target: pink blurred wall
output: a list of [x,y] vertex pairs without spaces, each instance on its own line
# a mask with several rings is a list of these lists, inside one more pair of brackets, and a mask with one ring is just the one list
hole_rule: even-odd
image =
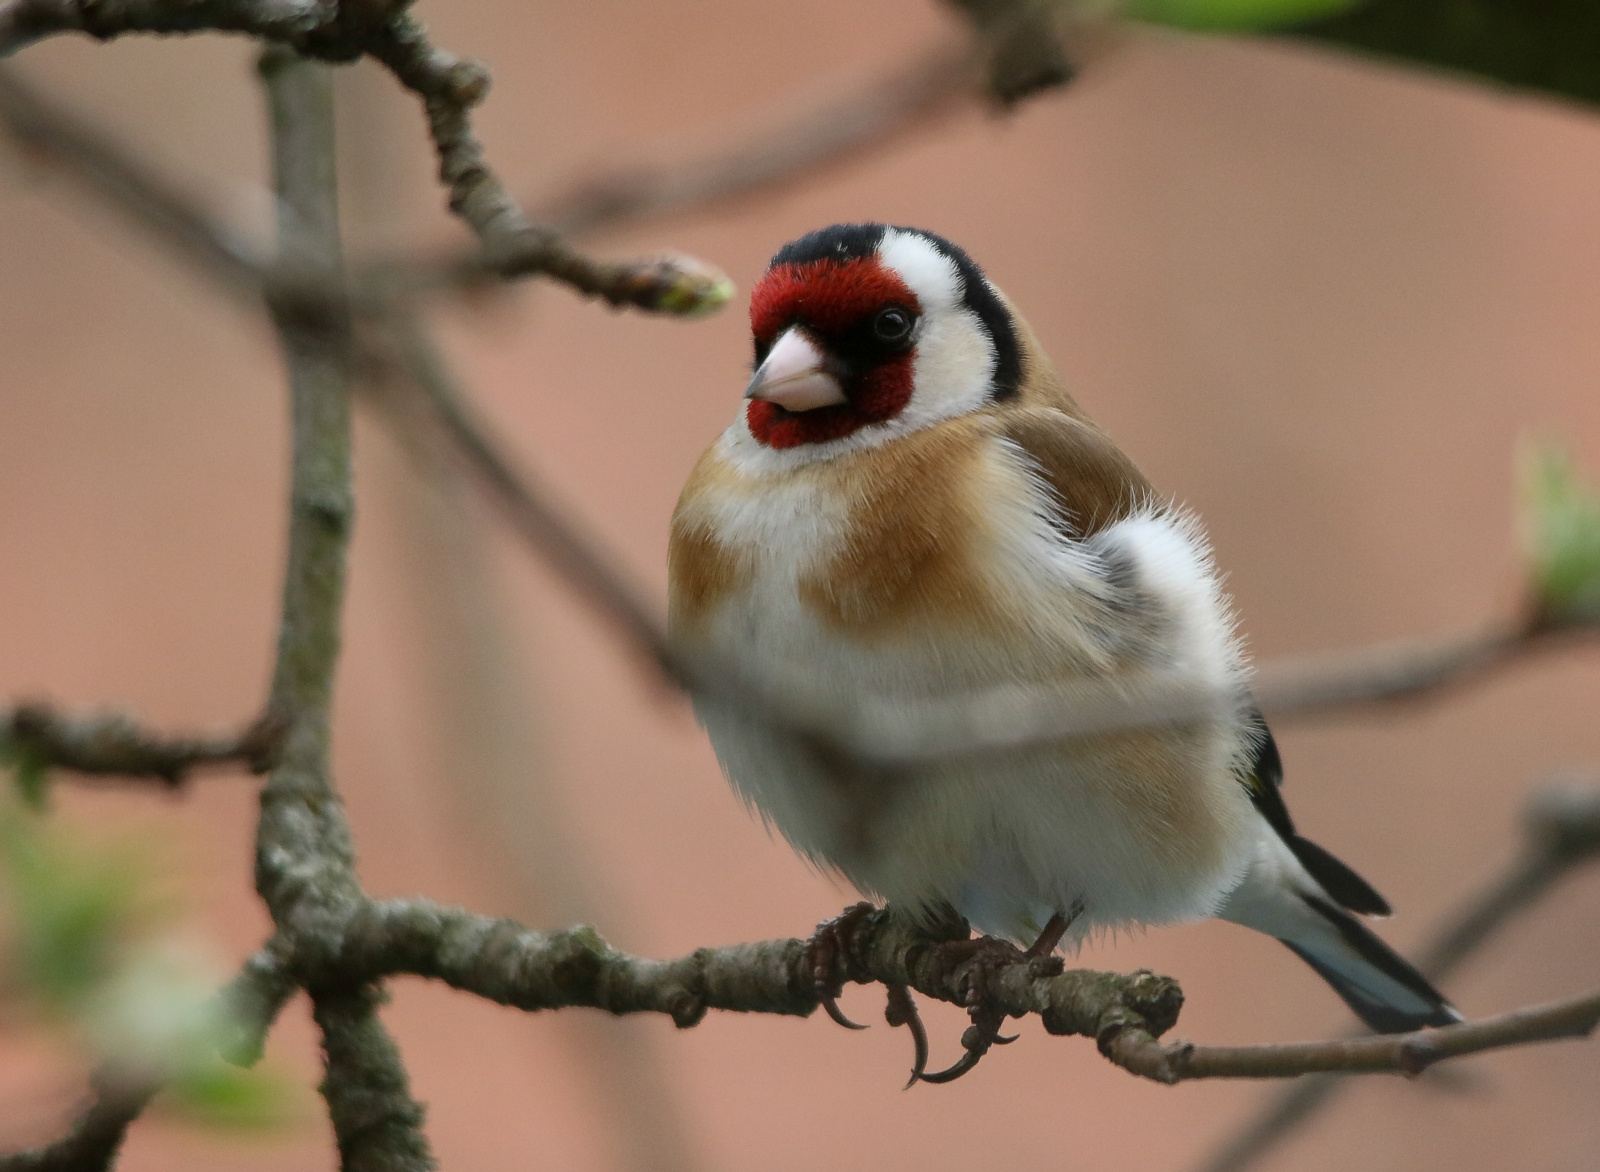
[[[927,225],[964,244],[1027,313],[1083,402],[1155,478],[1206,518],[1255,653],[1265,658],[1457,630],[1514,604],[1513,445],[1526,432],[1563,438],[1600,479],[1600,120],[1590,113],[1281,46],[1153,38],[1006,120],[973,114],[776,196],[595,241],[615,255],[673,246],[722,264],[746,290],[778,244],[811,227],[857,217]],[[9,154],[0,186],[0,694],[129,707],[162,726],[223,726],[252,711],[268,672],[282,541],[284,401],[271,337],[68,185]],[[713,1016],[696,1029],[525,1016],[407,981],[389,1009],[445,1168],[612,1168],[623,1145],[578,1056],[614,1030],[652,1056],[693,1168],[782,1170],[993,1165],[1185,1169],[1264,1093],[1251,1085],[1151,1086],[1110,1068],[1086,1041],[1049,1039],[1035,1028],[958,1085],[900,1091],[910,1051],[902,1032],[847,1033],[823,1022]],[[805,931],[849,898],[743,814],[682,704],[646,684],[604,631],[509,540],[491,537],[480,586],[512,615],[511,670],[531,681],[520,728],[528,778],[584,868],[573,887],[614,944],[650,955]],[[529,195],[669,136],[701,145],[793,93],[868,74],[949,28],[925,0],[754,6],[721,0],[618,3],[423,3],[440,42],[489,61],[497,84],[480,118],[493,160]],[[440,312],[453,357],[517,451],[659,596],[667,519],[688,466],[736,409],[747,356],[741,306],[700,324],[613,313],[541,285],[500,304]],[[1576,656],[1544,662],[1427,709],[1282,731],[1292,802],[1305,829],[1365,871],[1401,910],[1384,932],[1404,947],[1512,857],[1519,805],[1544,770],[1600,762],[1599,662]],[[370,420],[359,432],[360,517],[337,715],[337,760],[369,887],[528,915],[529,899],[475,838],[489,796],[465,794],[433,712],[415,510],[406,458]],[[1570,1044],[1472,1061],[1459,1087],[1370,1079],[1277,1157],[1278,1168],[1591,1169],[1600,1143],[1600,1047]],[[24,68],[194,180],[241,222],[264,223],[261,116],[244,43],[51,43],[24,55]],[[1217,1043],[1318,1036],[1347,1026],[1346,1012],[1285,949],[1210,923],[1095,945],[1084,963],[1170,972],[1189,994],[1180,1034]],[[65,794],[63,816],[142,832],[168,850],[200,924],[227,957],[243,957],[266,928],[250,892],[251,782],[218,777],[175,801],[105,792]],[[1591,986],[1600,963],[1600,876],[1572,880],[1450,988],[1468,1013],[1489,1012]],[[440,209],[415,113],[371,76],[342,91],[370,127],[395,205],[357,243],[458,240]],[[152,1120],[134,1128],[126,1169],[332,1167],[332,1149],[307,1090],[301,1127],[264,1141],[217,1137]],[[304,1003],[293,1005],[269,1051],[310,1088],[317,1063]],[[5,1097],[27,1104],[34,1058],[0,1049]],[[937,1061],[953,1054],[960,1016],[930,1011]],[[38,1136],[38,1114],[11,1107],[0,1138]],[[877,1021],[877,993],[854,990],[846,1008]]]

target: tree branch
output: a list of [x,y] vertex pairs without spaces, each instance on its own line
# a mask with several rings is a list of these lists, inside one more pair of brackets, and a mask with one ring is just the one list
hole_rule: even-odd
[[0,5],[0,58],[46,37],[63,32],[79,32],[104,41],[129,32],[176,34],[216,31],[243,33],[271,40],[288,41],[311,33],[335,15],[339,5],[333,0],[123,0],[110,4],[87,0],[12,0]]
[[442,278],[471,284],[488,276],[513,277],[540,272],[562,281],[578,291],[612,303],[677,314],[700,314],[718,309],[732,297],[734,287],[718,269],[683,257],[624,263],[598,262],[576,251],[551,227],[533,225],[487,163],[470,121],[470,110],[486,96],[490,78],[483,64],[458,58],[430,44],[420,23],[400,14],[367,47],[369,53],[388,67],[402,84],[422,98],[440,164],[440,177],[450,191],[450,206],[477,234],[482,250],[474,258],[446,266]]
[[[1574,870],[1600,858],[1600,790],[1588,783],[1550,786],[1534,794],[1524,815],[1525,843],[1520,856],[1505,873],[1474,899],[1418,954],[1417,969],[1434,982],[1442,982],[1504,927]],[[1316,1075],[1276,1095],[1202,1166],[1202,1172],[1242,1172],[1327,1106],[1347,1084],[1339,1075]]]
[[[1354,708],[1420,701],[1459,687],[1479,683],[1532,656],[1557,649],[1591,645],[1600,639],[1600,627],[1493,624],[1472,633],[1435,640],[1386,644],[1328,656],[1296,658],[1262,666],[1246,688],[1238,692],[1218,691],[1180,673],[1146,675],[1132,697],[1128,682],[1009,686],[909,704],[897,697],[893,704],[861,705],[831,721],[828,727],[842,744],[871,761],[902,763],[988,750],[1014,748],[1067,737],[1149,725],[1217,718],[1248,704],[1279,718],[1338,714]],[[806,698],[804,704],[814,707],[821,699]]]
[[[731,298],[733,286],[719,270],[688,257],[664,257],[631,262],[601,262],[573,249],[554,230],[530,223],[492,171],[470,125],[470,110],[486,96],[490,77],[482,64],[458,58],[431,45],[422,26],[406,14],[404,0],[125,0],[112,4],[92,0],[12,0],[0,4],[0,58],[50,34],[74,31],[105,39],[132,32],[167,34],[212,31],[245,33],[324,61],[347,62],[367,54],[386,65],[399,81],[423,100],[453,209],[479,237],[482,252],[439,273],[429,267],[411,274],[404,284],[468,281],[544,274],[585,294],[651,311],[691,315],[717,310]],[[385,273],[380,280],[391,285],[405,274]]]
[[68,715],[42,703],[26,703],[0,714],[0,743],[34,764],[91,775],[151,778],[173,789],[182,784],[192,770],[239,764],[259,773],[269,767],[276,740],[276,729],[272,722],[258,719],[236,735],[218,737],[164,736],[143,730],[132,720],[119,714]]
[[417,392],[430,419],[460,461],[526,544],[539,553],[579,596],[589,602],[631,647],[669,677],[677,673],[676,662],[657,611],[625,577],[618,564],[560,511],[526,473],[516,468],[488,425],[461,390],[450,367],[418,316],[405,306],[394,303],[376,323],[389,362],[376,371],[392,385],[397,382]]
[[110,207],[151,231],[158,239],[238,292],[258,296],[266,263],[246,244],[193,200],[99,129],[50,101],[18,77],[10,66],[0,66],[0,117],[25,150],[71,172],[105,198]]
[[[806,940],[786,939],[702,949],[671,962],[642,959],[613,950],[592,928],[580,927],[549,933],[419,899],[371,902],[353,914],[337,932],[303,943],[292,960],[296,978],[309,984],[335,977],[363,982],[403,974],[427,976],[495,1002],[527,1010],[587,1006],[618,1014],[647,1012],[667,1014],[682,1028],[697,1024],[709,1009],[807,1016],[819,1005]],[[1174,1023],[1183,997],[1174,981],[1145,972],[1126,975],[1079,970],[1063,972],[1036,961],[1002,966],[988,989],[1011,1016],[1039,1015],[1050,1033],[1097,1036],[1133,1023],[1157,1035]],[[936,952],[941,939],[911,927],[887,910],[873,910],[852,933],[852,951],[837,958],[837,974],[843,981],[904,983],[935,999],[962,1005],[969,973],[942,963]]]
[[385,997],[371,985],[347,990],[322,990],[313,995],[314,1018],[322,1032],[326,1076],[319,1088],[327,1102],[338,1145],[342,1172],[428,1172],[436,1166],[423,1132],[424,1108],[411,1097],[407,1073],[394,1042],[382,1025],[377,1012]]
[[0,1155],[0,1172],[100,1172],[111,1167],[133,1121],[140,1115],[159,1089],[159,1085],[144,1081],[129,1082],[102,1068],[91,1077],[91,1098],[89,1104],[76,1118],[65,1136],[46,1145],[7,1155]]
[[1491,1018],[1405,1034],[1369,1036],[1320,1042],[1236,1047],[1201,1047],[1182,1042],[1164,1045],[1135,1027],[1120,1032],[1104,1049],[1111,1060],[1134,1073],[1167,1084],[1206,1078],[1288,1078],[1316,1072],[1418,1074],[1439,1061],[1500,1048],[1588,1036],[1600,1022],[1600,993],[1599,989],[1557,1003],[1520,1009]]
[[793,99],[775,108],[783,113],[762,120],[766,125],[737,144],[695,159],[656,167],[624,167],[592,176],[538,202],[535,218],[573,236],[636,221],[727,204],[805,177],[809,179],[840,162],[883,146],[960,108],[974,96],[973,44],[931,46],[894,68],[841,96],[793,116]]
[[[588,927],[549,933],[421,900],[371,902],[354,913],[335,934],[301,947],[293,959],[298,979],[312,984],[326,976],[361,981],[406,974],[433,978],[498,1003],[533,1011],[586,1005],[616,1014],[648,1012],[668,1014],[680,1028],[697,1024],[709,1009],[808,1016],[819,1004],[806,940],[787,939],[700,950],[673,961],[651,961],[616,952]],[[1176,1021],[1183,994],[1171,979],[1144,972],[1125,975],[1070,969],[1018,953],[1018,960],[995,966],[984,986],[996,1007],[1009,1017],[1037,1016],[1050,1034],[1092,1036],[1109,1060],[1142,1077],[1169,1083],[1199,1078],[1281,1078],[1319,1071],[1416,1072],[1437,1061],[1494,1048],[1586,1035],[1600,1018],[1600,990],[1551,1005],[1418,1033],[1267,1046],[1207,1047],[1157,1041]],[[908,986],[931,998],[965,1006],[972,974],[965,966],[949,964],[938,947],[942,940],[908,925],[888,910],[873,910],[852,929],[849,950],[836,960],[838,980]]]
[[[346,555],[353,508],[350,472],[349,321],[333,315],[311,321],[277,314],[289,375],[294,412],[288,559],[278,653],[268,709],[284,728],[281,757],[262,792],[256,851],[256,886],[287,946],[298,948],[366,904],[355,875],[349,828],[329,772],[329,709],[339,645]],[[410,1096],[406,1072],[375,1011],[381,995],[355,981],[311,986],[314,1013],[323,1029],[327,1064],[323,1089],[346,1170],[427,1168],[432,1164],[420,1127],[421,1109]],[[261,59],[271,112],[275,184],[279,203],[280,267],[331,285],[341,279],[331,83],[326,68],[281,49],[270,49]]]

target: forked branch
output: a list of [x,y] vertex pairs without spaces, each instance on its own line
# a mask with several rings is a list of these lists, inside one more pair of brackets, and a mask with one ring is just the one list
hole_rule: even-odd
[[[682,1028],[697,1024],[709,1010],[809,1016],[819,1004],[807,941],[794,938],[700,950],[673,961],[652,961],[617,952],[586,926],[549,934],[423,900],[368,902],[318,943],[308,941],[283,961],[297,982],[311,984],[333,978],[367,981],[407,974],[432,978],[498,1003],[532,1011],[582,1006],[618,1013],[664,1013]],[[1506,1047],[1588,1035],[1600,1019],[1600,989],[1550,1005],[1416,1033],[1265,1046],[1208,1047],[1158,1041],[1176,1022],[1183,995],[1173,980],[1147,972],[1119,974],[1082,970],[1056,972],[1019,952],[1017,961],[997,965],[987,976],[985,992],[1008,1018],[1038,1017],[1047,1033],[1093,1037],[1106,1058],[1136,1075],[1167,1083],[1203,1078],[1286,1078],[1319,1071],[1415,1073],[1445,1059]],[[966,1005],[969,974],[941,960],[940,939],[906,924],[888,910],[875,910],[857,921],[835,962],[838,981],[908,986],[925,996],[957,1005]]]
[[74,31],[105,40],[128,33],[180,34],[206,30],[246,34],[323,61],[348,62],[367,55],[381,62],[423,102],[452,207],[478,237],[482,250],[466,264],[420,274],[424,283],[544,274],[613,304],[675,314],[699,314],[720,308],[733,293],[727,278],[716,268],[684,257],[653,258],[631,262],[602,262],[573,249],[556,231],[530,222],[493,172],[472,129],[470,110],[488,94],[489,74],[482,64],[459,58],[434,46],[400,0],[119,0],[115,4],[88,0],[8,0],[0,5],[0,59],[45,36]]

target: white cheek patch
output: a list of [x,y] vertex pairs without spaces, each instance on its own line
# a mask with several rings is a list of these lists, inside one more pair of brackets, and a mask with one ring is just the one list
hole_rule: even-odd
[[996,364],[993,343],[975,315],[963,307],[925,313],[917,336],[913,370],[914,394],[899,418],[916,427],[961,415],[979,408],[987,401]]
[[878,253],[880,262],[895,271],[915,294],[924,309],[917,333],[914,373],[915,393],[900,418],[912,426],[923,426],[975,410],[986,402],[998,362],[994,343],[977,317],[964,305],[962,281],[954,262],[923,236],[891,229],[886,233]]

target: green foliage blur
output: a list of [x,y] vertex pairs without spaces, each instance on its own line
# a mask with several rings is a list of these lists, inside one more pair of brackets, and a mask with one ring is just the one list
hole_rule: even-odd
[[1545,626],[1568,626],[1600,623],[1600,493],[1579,478],[1569,453],[1556,447],[1528,444],[1522,455],[1522,522],[1523,540],[1535,596],[1536,620]]
[[1356,7],[1360,0],[1130,0],[1122,10],[1125,17],[1146,22],[1204,31],[1252,31],[1273,29],[1332,16]]
[[282,1125],[290,1116],[288,1087],[274,1072],[230,1067],[218,1056],[219,1043],[232,1033],[217,993],[219,978],[201,949],[171,929],[172,908],[154,894],[150,864],[129,843],[92,843],[61,825],[46,812],[48,770],[1,744],[16,784],[0,789],[0,1022],[9,1028],[44,1028],[128,1085],[165,1085],[153,1106],[187,1120],[228,1128],[261,1128]]
[[1470,75],[1501,84],[1540,91],[1593,104],[1600,103],[1600,4],[1593,0],[1367,0],[1341,13],[1311,16],[1291,30],[1295,36]]

